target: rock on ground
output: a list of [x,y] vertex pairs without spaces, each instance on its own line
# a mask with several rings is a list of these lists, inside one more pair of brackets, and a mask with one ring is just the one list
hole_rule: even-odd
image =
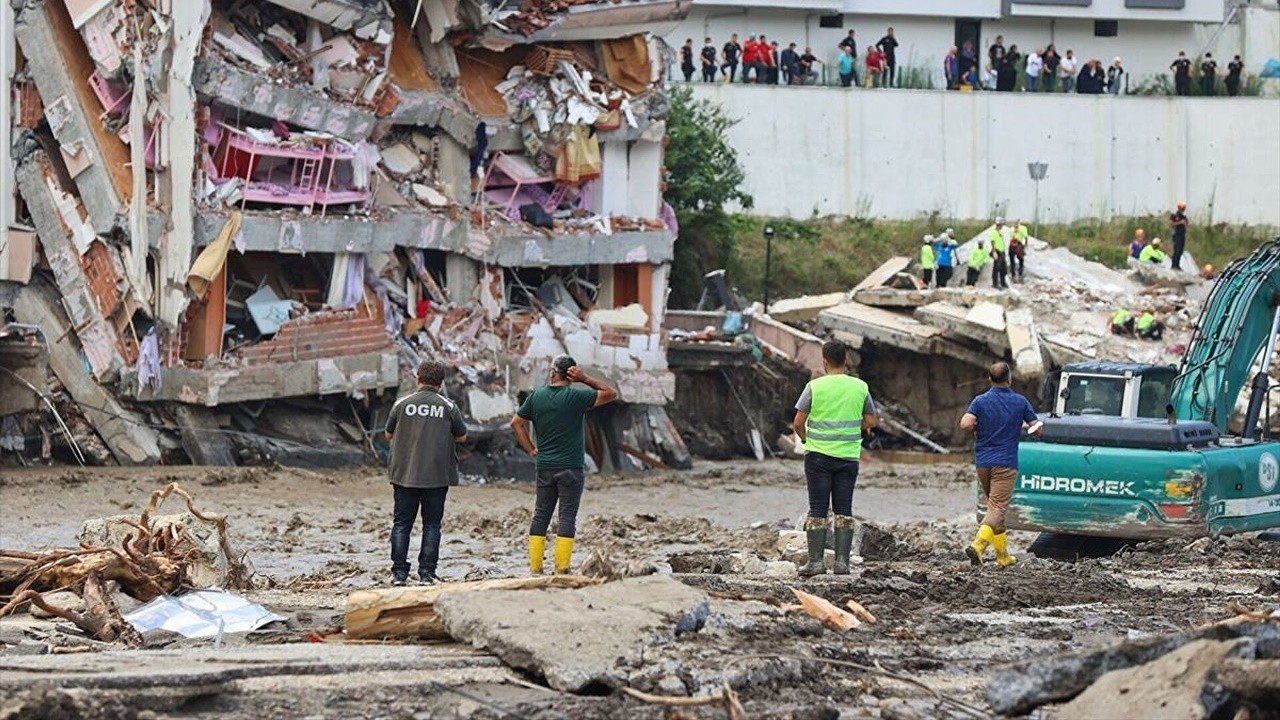
[[1151,662],[1136,667],[1112,671],[1105,674],[1072,701],[1053,710],[1049,717],[1055,719],[1106,717],[1116,720],[1143,720],[1154,717],[1184,720],[1202,720],[1210,717],[1219,702],[1205,689],[1211,674],[1223,660],[1246,651],[1252,655],[1252,641],[1243,638],[1229,641],[1196,640]]
[[677,634],[699,629],[709,613],[708,596],[667,576],[652,576],[619,581],[577,590],[504,591],[490,590],[441,595],[434,606],[450,636],[497,655],[509,666],[542,675],[550,686],[561,691],[582,692],[602,686],[612,688],[627,685],[629,667],[640,664],[645,647],[672,641]]

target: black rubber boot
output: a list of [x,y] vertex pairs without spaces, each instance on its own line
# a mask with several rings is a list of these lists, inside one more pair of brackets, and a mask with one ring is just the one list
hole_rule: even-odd
[[847,575],[851,573],[850,560],[854,531],[854,524],[852,516],[842,516],[836,515],[834,526],[834,550],[835,554],[833,566],[833,574],[840,575]]
[[798,568],[798,574],[802,577],[810,577],[825,574],[826,570],[824,559],[826,544],[827,526],[825,518],[815,518],[811,517],[806,520],[805,527],[807,546],[808,563]]

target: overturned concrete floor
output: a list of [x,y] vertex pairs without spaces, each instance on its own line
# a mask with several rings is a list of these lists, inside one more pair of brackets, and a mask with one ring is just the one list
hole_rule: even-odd
[[[1101,649],[1125,639],[1155,636],[1230,617],[1232,603],[1257,609],[1280,601],[1280,545],[1248,537],[1143,544],[1112,558],[1065,563],[1022,557],[1014,569],[971,568],[958,550],[972,530],[972,470],[966,465],[878,462],[873,453],[865,462],[855,500],[855,515],[892,533],[898,541],[865,558],[850,577],[828,576],[805,582],[727,564],[717,572],[673,576],[711,601],[702,628],[649,647],[625,671],[629,687],[657,695],[709,694],[730,682],[750,717],[970,717],[992,714],[985,688],[1009,664],[1063,653]],[[127,511],[164,482],[177,481],[193,490],[203,509],[227,514],[238,549],[248,554],[257,588],[246,594],[288,620],[247,636],[227,636],[219,648],[210,641],[156,640],[160,648],[124,652],[96,647],[73,654],[26,654],[73,642],[50,621],[14,616],[0,622],[0,715],[42,718],[58,707],[69,717],[561,717],[666,718],[669,711],[616,692],[594,696],[553,691],[537,677],[508,669],[497,657],[459,644],[346,644],[338,642],[343,601],[352,590],[386,584],[391,495],[380,472],[337,473],[261,468],[60,469],[7,473],[1,491],[0,546],[33,550],[71,543],[82,519]],[[584,500],[576,565],[598,554],[615,567],[670,573],[669,557],[690,551],[740,553],[770,560],[777,557],[778,531],[792,529],[806,506],[799,462],[702,463],[693,471],[593,477]],[[440,573],[447,580],[522,575],[532,487],[496,484],[450,491]],[[848,633],[831,631],[795,608],[791,587],[800,587],[842,606],[855,599],[879,618]],[[724,717],[723,708],[689,708],[692,717]],[[1010,544],[1020,553],[1033,536],[1014,532]]]

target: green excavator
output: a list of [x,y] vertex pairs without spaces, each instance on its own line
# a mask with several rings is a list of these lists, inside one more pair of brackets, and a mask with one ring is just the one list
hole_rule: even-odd
[[[1044,425],[1041,437],[1024,439],[1019,448],[1019,473],[1007,522],[1009,528],[1045,532],[1031,548],[1035,554],[1062,555],[1063,538],[1145,539],[1213,536],[1280,527],[1280,444],[1258,418],[1270,416],[1270,369],[1280,328],[1280,240],[1279,236],[1229,265],[1214,284],[1177,371],[1156,366],[1097,363],[1065,368],[1054,412],[1039,416]],[[1251,385],[1241,432],[1233,435],[1228,426],[1245,383]],[[1151,393],[1167,388],[1167,401],[1157,403]],[[1153,409],[1163,406],[1164,417],[1150,417]]]

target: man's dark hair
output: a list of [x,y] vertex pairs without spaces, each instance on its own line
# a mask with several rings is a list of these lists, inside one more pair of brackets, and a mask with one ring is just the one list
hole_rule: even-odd
[[830,365],[836,367],[844,367],[846,364],[849,347],[845,342],[838,340],[829,340],[822,345],[822,355],[824,360]]
[[990,366],[989,371],[989,377],[991,382],[995,384],[1004,384],[1009,382],[1011,377],[1011,369],[1007,362],[1000,361]]
[[447,367],[444,363],[434,360],[428,360],[423,362],[418,366],[416,374],[417,381],[422,384],[431,387],[437,387],[441,386],[447,374]]
[[556,375],[564,379],[568,379],[568,374],[569,370],[577,365],[576,360],[568,355],[559,355],[553,361],[553,369]]

